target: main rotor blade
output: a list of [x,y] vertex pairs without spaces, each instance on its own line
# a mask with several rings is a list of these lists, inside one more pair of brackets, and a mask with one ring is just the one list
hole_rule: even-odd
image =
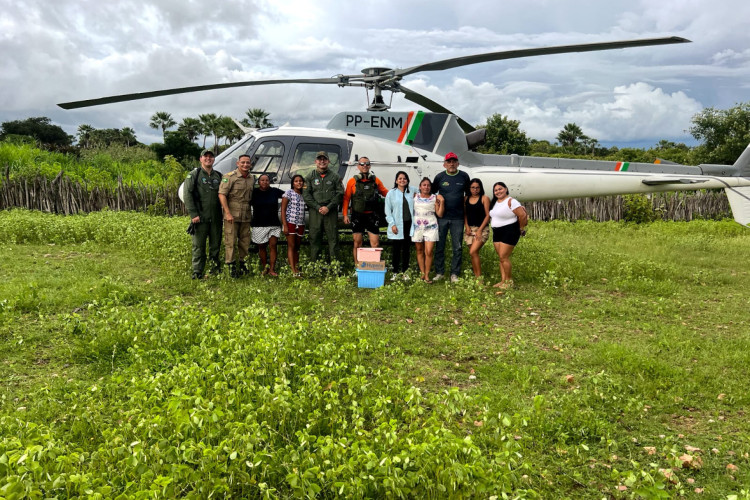
[[408,68],[395,70],[395,75],[404,76],[418,72],[444,70],[484,62],[542,55],[608,50],[635,47],[683,43],[690,43],[690,40],[679,37],[667,37],[663,38],[656,38],[582,44],[501,51],[454,58],[422,64]]
[[456,115],[452,112],[438,103],[416,92],[399,84],[398,88],[404,95],[407,99],[433,112],[451,114],[456,116],[458,122],[462,129],[467,133],[474,131],[474,127],[464,120]]
[[333,78],[306,79],[285,79],[273,80],[251,81],[195,86],[161,90],[139,93],[126,94],[93,99],[61,103],[57,105],[64,109],[74,109],[99,105],[143,99],[162,96],[179,94],[209,90],[239,87],[264,85],[298,83],[321,84],[338,84],[342,80],[334,76]]

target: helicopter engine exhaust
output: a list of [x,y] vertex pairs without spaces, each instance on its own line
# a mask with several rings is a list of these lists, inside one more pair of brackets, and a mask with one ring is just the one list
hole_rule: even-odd
[[474,150],[486,142],[486,138],[487,132],[486,128],[481,128],[466,134],[466,140],[469,150]]

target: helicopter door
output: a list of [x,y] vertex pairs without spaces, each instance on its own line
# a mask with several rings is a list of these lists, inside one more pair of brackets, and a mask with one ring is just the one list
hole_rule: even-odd
[[278,184],[281,180],[282,169],[284,156],[286,149],[284,142],[275,139],[263,141],[257,144],[257,148],[252,155],[254,162],[251,172],[256,178],[261,174],[268,174],[272,184]]

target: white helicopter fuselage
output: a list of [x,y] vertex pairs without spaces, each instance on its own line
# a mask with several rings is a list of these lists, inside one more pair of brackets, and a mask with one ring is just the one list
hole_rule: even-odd
[[372,164],[372,172],[389,188],[393,187],[396,175],[400,171],[406,172],[415,187],[424,176],[431,180],[444,169],[443,160],[445,153],[453,152],[458,155],[461,170],[483,182],[485,190],[489,195],[495,182],[502,181],[507,185],[512,196],[522,201],[529,201],[624,194],[723,188],[727,190],[736,220],[746,226],[750,221],[750,148],[733,166],[715,165],[688,166],[669,164],[658,164],[481,154],[472,151],[472,138],[461,130],[453,114],[419,113],[345,112],[337,114],[325,129],[290,127],[286,126],[252,131],[241,140],[217,157],[214,168],[224,173],[234,170],[239,154],[249,154],[253,159],[252,173],[256,176],[265,173],[271,175],[272,185],[288,190],[293,174],[308,174],[315,166],[314,160],[318,151],[326,151],[331,159],[329,168],[338,172],[345,183],[358,172],[357,163],[360,157],[366,156]]

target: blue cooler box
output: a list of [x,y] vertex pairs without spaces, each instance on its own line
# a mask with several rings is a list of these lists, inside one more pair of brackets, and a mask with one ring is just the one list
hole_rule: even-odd
[[386,270],[369,270],[357,269],[358,284],[358,288],[378,288],[384,285]]

